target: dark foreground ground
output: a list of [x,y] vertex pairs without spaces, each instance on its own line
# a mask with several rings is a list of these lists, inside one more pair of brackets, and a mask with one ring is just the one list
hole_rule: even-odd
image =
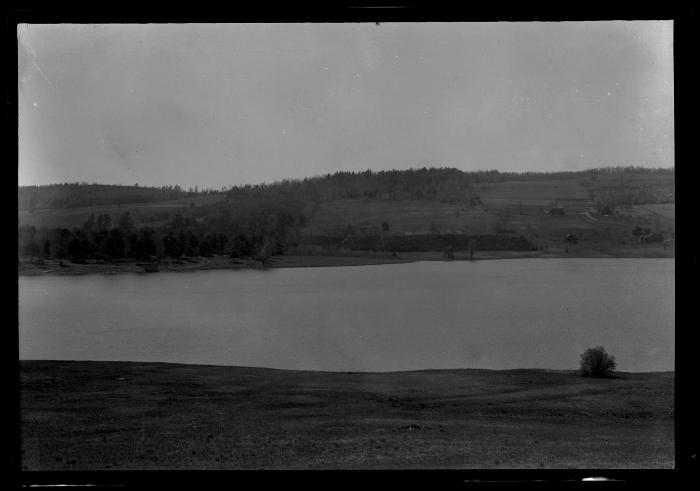
[[585,379],[573,372],[530,370],[502,371],[470,370],[446,370],[382,373],[336,373],[151,363],[25,361],[21,363],[22,469],[29,470],[148,469],[355,468],[672,468],[674,463],[673,407],[674,373],[620,373],[616,379]]

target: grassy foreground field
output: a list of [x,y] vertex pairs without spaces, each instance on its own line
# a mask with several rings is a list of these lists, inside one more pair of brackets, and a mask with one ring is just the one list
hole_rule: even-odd
[[621,373],[614,379],[586,379],[573,372],[533,370],[498,371],[476,370],[445,370],[381,373],[308,372],[251,368],[122,362],[21,361],[22,468],[26,470],[324,468],[672,468],[674,463],[674,373]]

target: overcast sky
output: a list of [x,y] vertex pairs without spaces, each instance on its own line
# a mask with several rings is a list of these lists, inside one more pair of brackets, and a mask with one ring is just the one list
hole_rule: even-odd
[[602,165],[674,166],[672,22],[644,22],[303,24],[19,25],[19,185],[80,181],[125,184],[216,187],[312,176],[339,170],[398,169],[427,166],[449,166],[467,170],[536,171],[579,170]]

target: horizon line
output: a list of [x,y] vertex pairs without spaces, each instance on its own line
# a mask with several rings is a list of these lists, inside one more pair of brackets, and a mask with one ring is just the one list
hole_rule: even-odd
[[542,175],[587,173],[595,171],[628,170],[655,171],[675,171],[675,164],[668,167],[659,166],[651,167],[628,165],[619,165],[592,167],[579,170],[559,170],[545,171],[541,170],[521,171],[501,171],[497,169],[485,169],[465,170],[448,166],[432,166],[412,167],[404,169],[392,169],[374,170],[370,169],[362,170],[340,170],[304,177],[284,178],[272,181],[265,181],[252,184],[233,184],[219,188],[197,185],[185,187],[179,184],[141,185],[137,182],[133,184],[78,181],[69,181],[38,184],[18,184],[18,189],[24,188],[72,185],[88,186],[92,185],[122,187],[160,188],[165,187],[178,187],[185,192],[193,187],[200,188],[200,191],[217,191],[239,187],[270,186],[285,183],[301,182],[308,179],[314,179],[343,174],[362,174],[368,171],[373,174],[427,170],[455,170],[467,174],[494,173],[508,175],[519,175],[542,174]]

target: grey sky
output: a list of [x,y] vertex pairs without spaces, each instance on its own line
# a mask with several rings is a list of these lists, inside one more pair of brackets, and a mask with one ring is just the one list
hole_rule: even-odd
[[322,24],[19,25],[19,185],[77,181],[150,185],[173,184],[217,187],[311,176],[339,170],[398,169],[427,166],[451,166],[466,170],[575,170],[604,165],[670,166],[674,165],[672,22],[631,22]]

